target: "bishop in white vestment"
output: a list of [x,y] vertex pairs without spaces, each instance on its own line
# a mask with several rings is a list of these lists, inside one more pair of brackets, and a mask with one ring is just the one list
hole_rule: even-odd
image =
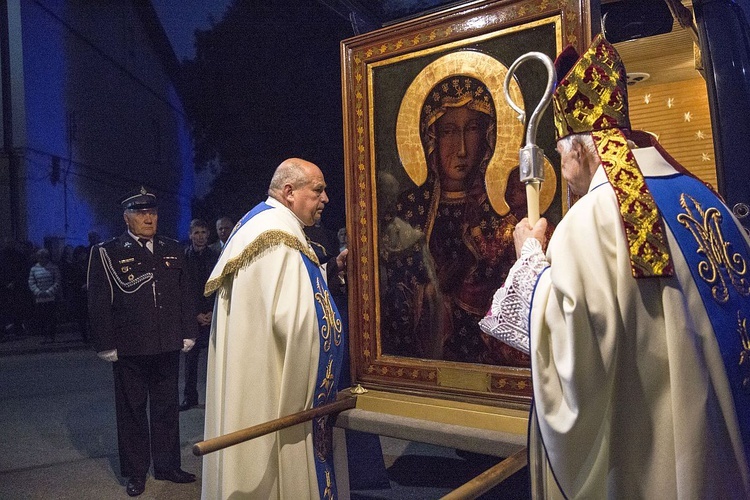
[[[530,444],[533,493],[544,498],[562,494],[567,498],[682,498],[687,499],[750,498],[748,452],[750,445],[750,342],[747,319],[750,315],[750,243],[744,230],[721,200],[704,184],[690,175],[647,135],[629,130],[624,68],[615,49],[600,34],[582,57],[565,52],[557,60],[559,83],[553,99],[562,172],[574,194],[582,196],[565,215],[549,241],[546,256],[542,249],[545,219],[532,226],[524,218],[514,232],[519,257],[482,324],[482,330],[531,354],[534,395]],[[536,460],[549,461],[546,473],[536,476]]]

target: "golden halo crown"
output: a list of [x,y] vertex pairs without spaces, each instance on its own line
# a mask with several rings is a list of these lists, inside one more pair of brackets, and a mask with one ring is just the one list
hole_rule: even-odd
[[569,46],[554,60],[559,80],[552,99],[554,111],[554,123],[558,140],[569,135],[609,129],[611,128],[630,129],[628,110],[627,88],[625,67],[617,51],[600,33],[594,40],[588,50],[580,58],[573,46]]

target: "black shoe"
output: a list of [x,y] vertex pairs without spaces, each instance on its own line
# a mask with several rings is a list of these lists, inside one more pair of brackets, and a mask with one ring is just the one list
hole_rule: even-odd
[[196,477],[195,475],[182,470],[183,469],[178,468],[171,471],[159,473],[155,472],[154,477],[158,480],[165,480],[170,481],[176,483],[191,483],[195,481]]
[[179,406],[179,411],[185,411],[198,406],[198,402],[192,403],[185,401]]
[[145,489],[145,484],[146,480],[145,477],[130,477],[127,483],[126,490],[128,495],[132,497],[141,495]]

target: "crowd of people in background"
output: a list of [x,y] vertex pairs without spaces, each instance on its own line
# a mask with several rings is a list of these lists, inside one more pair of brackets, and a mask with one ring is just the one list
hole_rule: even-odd
[[39,247],[28,241],[5,240],[0,247],[0,300],[5,305],[0,312],[0,342],[36,335],[43,336],[45,342],[54,342],[59,328],[70,321],[84,342],[88,340],[86,289],[86,276],[90,246],[100,241],[99,235],[92,231],[89,235],[89,246],[56,245],[53,239],[48,240],[44,246]]
[[[88,245],[77,245],[65,244],[58,238],[46,238],[41,246],[29,241],[18,241],[8,238],[0,242],[0,303],[4,304],[0,312],[0,342],[8,342],[34,336],[43,336],[42,343],[52,343],[60,340],[61,331],[78,333],[82,342],[89,342],[86,282],[90,248],[103,240],[96,231],[89,231],[88,236]],[[210,246],[217,256],[235,224],[229,216],[222,216],[216,222],[216,239]],[[186,248],[191,247],[191,242],[186,242]]]
[[[58,333],[64,329],[80,334],[80,341],[88,342],[88,318],[86,284],[89,255],[92,246],[103,241],[97,231],[89,231],[87,245],[60,244],[58,239],[49,239],[39,246],[30,241],[18,241],[6,239],[0,243],[0,302],[4,305],[0,310],[0,343],[22,339],[29,336],[42,336],[42,343],[52,343],[60,339]],[[218,256],[234,226],[233,218],[222,215],[215,222],[216,234],[210,231],[207,241],[216,240],[207,246]],[[344,246],[346,239],[345,228],[341,228],[339,238],[343,238]],[[185,245],[188,250],[193,245],[189,240]],[[40,259],[45,259],[43,265]]]

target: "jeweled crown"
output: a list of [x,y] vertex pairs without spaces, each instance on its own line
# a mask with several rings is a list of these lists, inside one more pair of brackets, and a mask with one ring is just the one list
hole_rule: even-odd
[[495,110],[491,95],[483,83],[472,77],[461,75],[454,75],[442,81],[434,87],[430,95],[426,97],[422,110],[422,123],[426,126],[430,126],[440,118],[448,108],[453,108],[465,106],[494,118]]

